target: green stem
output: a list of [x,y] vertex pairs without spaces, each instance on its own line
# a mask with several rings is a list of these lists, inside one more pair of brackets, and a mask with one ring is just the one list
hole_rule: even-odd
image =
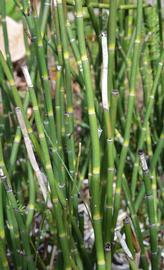
[[114,229],[117,221],[117,219],[118,213],[120,205],[121,182],[125,164],[126,157],[127,155],[130,137],[130,131],[132,122],[132,118],[134,106],[135,96],[136,80],[137,72],[139,64],[139,57],[141,38],[142,18],[142,11],[143,5],[142,0],[138,0],[137,3],[137,12],[136,33],[134,49],[133,56],[131,72],[130,77],[129,89],[128,106],[127,118],[125,128],[124,139],[124,143],[121,152],[117,176],[116,187],[116,191],[114,201],[114,206],[113,223],[113,227]]
[[98,130],[94,104],[94,98],[89,62],[87,55],[85,40],[84,31],[84,26],[82,6],[82,1],[76,0],[75,3],[76,11],[76,15],[77,33],[81,58],[82,63],[83,67],[84,81],[86,90],[87,104],[88,114],[90,127],[92,159],[92,168],[91,189],[92,203],[93,225],[94,223],[95,240],[96,252],[98,269],[105,269],[104,250],[103,246],[102,233],[102,228],[100,210],[100,193],[99,189],[100,185],[100,152],[98,134]]

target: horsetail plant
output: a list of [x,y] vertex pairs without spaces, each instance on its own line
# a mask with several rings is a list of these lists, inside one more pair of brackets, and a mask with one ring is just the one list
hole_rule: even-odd
[[149,176],[149,171],[145,157],[144,152],[141,150],[139,150],[139,156],[142,168],[144,175],[144,183],[145,187],[147,204],[149,220],[150,224],[150,233],[151,253],[152,268],[154,269],[156,267],[157,270],[158,268],[158,247],[157,249],[158,244],[157,231],[157,226],[155,220],[155,210],[153,202],[153,197],[151,184]]
[[[0,269],[24,269],[91,270],[95,269],[102,270],[121,269],[117,254],[123,257],[123,265],[129,269],[163,269],[163,242],[162,238],[164,217],[163,151],[164,143],[163,137],[164,65],[163,32],[164,20],[162,13],[162,1],[157,0],[153,5],[141,0],[133,1],[126,0],[116,1],[78,0],[12,1],[12,12],[8,6],[8,2],[3,0],[0,9],[4,50],[0,52]],[[20,61],[13,63],[12,46],[8,30],[8,16],[15,17],[17,10],[20,15],[20,21],[23,25],[23,31],[25,47],[25,57]]]
[[92,205],[93,221],[95,233],[96,249],[98,269],[105,269],[104,250],[103,246],[102,231],[102,220],[100,210],[100,192],[99,188],[100,184],[100,151],[98,135],[98,129],[96,116],[95,111],[93,91],[91,77],[91,73],[89,65],[89,62],[87,54],[84,33],[84,27],[83,16],[82,5],[81,1],[75,1],[76,9],[76,14],[77,32],[80,52],[83,69],[85,87],[86,89],[87,104],[89,121],[90,126],[91,138],[92,153],[91,186]]

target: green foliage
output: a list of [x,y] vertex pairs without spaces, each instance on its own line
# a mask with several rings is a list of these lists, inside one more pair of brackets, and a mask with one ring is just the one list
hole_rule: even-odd
[[[19,7],[12,1],[1,0],[2,28],[5,41],[6,60],[0,51],[0,269],[22,269],[33,270],[37,269],[78,270],[110,270],[116,259],[116,254],[124,255],[124,262],[130,269],[159,270],[163,264],[160,254],[163,247],[162,236],[164,217],[163,153],[164,141],[163,111],[164,95],[164,74],[163,21],[159,4],[154,6],[147,5],[143,0],[137,0],[135,4],[130,1],[62,1],[58,0],[52,5],[51,0],[41,1],[40,9],[36,12],[35,1],[19,1]],[[23,60],[13,65],[10,55],[5,16],[23,20],[26,54]]]
[[13,0],[6,0],[6,15],[12,18],[17,21],[20,21],[18,20],[22,19],[22,14],[21,12],[16,5],[15,1]]

